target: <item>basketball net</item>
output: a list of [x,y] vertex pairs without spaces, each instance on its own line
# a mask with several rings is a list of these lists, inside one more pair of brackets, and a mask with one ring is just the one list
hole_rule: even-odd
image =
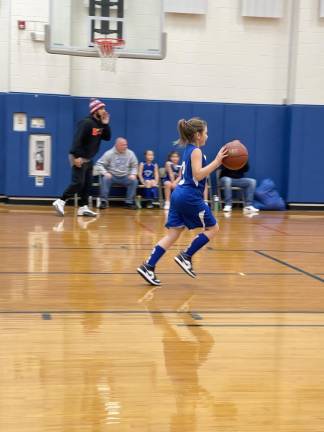
[[94,40],[95,46],[98,52],[101,59],[101,70],[103,71],[116,72],[116,64],[118,56],[118,53],[115,48],[125,45],[125,40],[118,38],[99,38]]

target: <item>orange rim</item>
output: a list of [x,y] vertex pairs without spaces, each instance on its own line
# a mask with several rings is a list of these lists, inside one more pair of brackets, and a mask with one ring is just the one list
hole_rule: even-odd
[[103,52],[107,52],[108,53],[112,51],[115,47],[119,47],[124,45],[125,43],[124,39],[120,38],[96,38],[98,39],[94,39],[94,41],[100,48]]

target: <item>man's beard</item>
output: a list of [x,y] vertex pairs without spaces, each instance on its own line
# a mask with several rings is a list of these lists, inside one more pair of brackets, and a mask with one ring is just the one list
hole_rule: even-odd
[[101,121],[101,116],[97,111],[96,113],[95,111],[94,116],[97,120]]

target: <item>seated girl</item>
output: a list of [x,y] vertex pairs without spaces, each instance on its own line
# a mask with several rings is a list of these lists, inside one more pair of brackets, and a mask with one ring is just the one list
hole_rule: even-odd
[[164,188],[165,201],[164,208],[165,210],[169,210],[170,206],[170,202],[171,192],[174,190],[181,178],[181,165],[179,165],[180,159],[180,155],[177,151],[173,151],[168,155],[168,159],[165,165],[166,176],[163,180]]
[[158,190],[159,176],[158,165],[154,161],[154,152],[151,150],[146,150],[144,154],[145,161],[140,163],[139,166],[138,176],[141,184],[144,185],[143,197],[148,199],[147,208],[153,208],[153,202],[156,202],[158,199]]

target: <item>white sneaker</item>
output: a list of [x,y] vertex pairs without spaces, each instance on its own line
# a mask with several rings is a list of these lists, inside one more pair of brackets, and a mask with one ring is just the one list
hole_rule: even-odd
[[79,216],[96,217],[97,215],[97,213],[89,209],[89,208],[86,204],[78,209],[78,211],[77,215]]
[[52,204],[54,207],[58,215],[63,216],[64,216],[64,211],[65,201],[64,201],[60,199],[56,199]]
[[223,209],[223,212],[231,212],[232,210],[232,206],[230,205],[225,205]]
[[192,267],[191,257],[187,256],[182,252],[181,252],[175,257],[174,258],[175,262],[189,275],[194,278],[196,277],[196,273],[194,271]]
[[259,209],[255,208],[254,206],[250,205],[251,206],[247,206],[243,208],[243,212],[250,213],[255,213],[259,212]]
[[165,201],[164,205],[163,209],[164,207],[164,210],[169,210],[170,208],[170,202],[169,201]]

